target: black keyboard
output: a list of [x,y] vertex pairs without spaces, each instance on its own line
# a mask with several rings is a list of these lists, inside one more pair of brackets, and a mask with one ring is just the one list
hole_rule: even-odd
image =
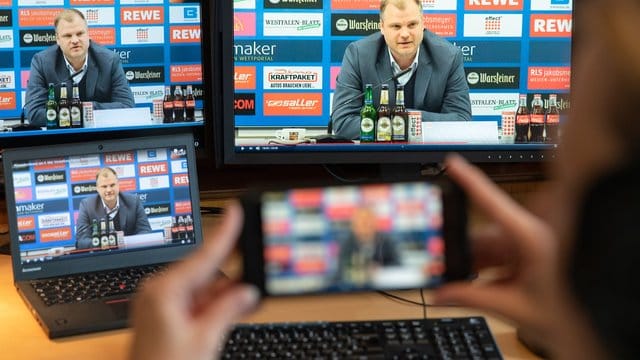
[[140,280],[164,269],[165,265],[154,264],[146,266],[72,275],[61,277],[30,281],[30,284],[47,306],[58,304],[87,301],[118,295],[129,294],[134,292]]
[[456,359],[503,359],[484,317],[462,317],[460,318],[444,318],[346,322],[312,322],[242,325],[237,326],[228,337],[222,353],[221,359],[255,359],[259,358],[282,359]]

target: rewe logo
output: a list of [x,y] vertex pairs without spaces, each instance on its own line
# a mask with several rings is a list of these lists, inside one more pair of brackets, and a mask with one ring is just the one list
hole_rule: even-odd
[[570,37],[572,32],[572,20],[571,15],[549,15],[537,14],[531,16],[531,24],[530,33],[532,37]]
[[162,7],[146,7],[144,8],[123,8],[121,11],[121,17],[122,23],[126,25],[139,24],[149,25],[152,24],[162,24],[164,20],[164,15]]
[[468,0],[465,4],[465,10],[523,10],[523,0]]

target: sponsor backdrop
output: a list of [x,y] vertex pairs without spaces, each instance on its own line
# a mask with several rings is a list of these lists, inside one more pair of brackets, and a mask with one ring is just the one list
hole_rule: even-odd
[[75,246],[75,225],[81,200],[88,196],[96,196],[96,174],[99,169],[107,166],[113,168],[118,173],[120,193],[134,193],[140,198],[153,231],[161,231],[172,224],[172,216],[192,215],[187,161],[184,149],[170,149],[162,148],[65,158],[51,158],[24,164],[22,170],[16,170],[13,175],[14,181],[18,227],[22,250],[26,251],[56,247],[68,247]]
[[184,91],[187,84],[193,84],[198,108],[202,108],[202,72],[200,40],[201,36],[200,20],[201,16],[200,4],[196,1],[154,0],[8,0],[0,2],[0,119],[19,118],[23,107],[31,59],[36,52],[56,43],[53,21],[57,13],[65,8],[76,8],[85,14],[89,27],[89,33],[92,40],[113,50],[120,58],[127,78],[132,89],[137,106],[151,107],[153,100],[163,98],[165,85],[182,85]]
[[[379,0],[235,0],[234,36],[236,127],[326,126],[330,115],[330,104],[345,48],[349,43],[379,30]],[[519,93],[527,93],[531,102],[534,93],[541,93],[546,102],[549,93],[557,93],[560,110],[564,111],[569,107],[570,60],[572,17],[572,0],[423,0],[425,27],[456,45],[462,52],[469,86],[474,120],[500,120],[501,111],[516,110]]]

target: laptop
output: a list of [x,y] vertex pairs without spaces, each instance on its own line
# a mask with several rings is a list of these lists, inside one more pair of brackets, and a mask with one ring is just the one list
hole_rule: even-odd
[[[17,290],[48,336],[54,338],[126,327],[129,304],[139,278],[183,257],[201,243],[202,237],[194,142],[193,135],[187,133],[122,139],[99,140],[57,145],[48,145],[4,150],[3,157],[14,282]],[[120,197],[118,212],[88,217],[91,200],[105,211],[96,189],[96,174],[103,168],[112,168],[117,176]],[[136,216],[136,226],[132,227],[131,220],[127,215]],[[84,199],[84,211],[79,212]]]

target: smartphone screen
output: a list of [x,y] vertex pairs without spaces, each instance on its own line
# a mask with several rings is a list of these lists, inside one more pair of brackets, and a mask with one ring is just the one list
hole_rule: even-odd
[[262,244],[262,260],[244,266],[262,266],[264,291],[272,295],[279,295],[379,289],[403,289],[438,286],[445,280],[446,260],[445,193],[440,184],[426,182],[402,182],[303,188],[262,192],[259,196],[258,206]]

